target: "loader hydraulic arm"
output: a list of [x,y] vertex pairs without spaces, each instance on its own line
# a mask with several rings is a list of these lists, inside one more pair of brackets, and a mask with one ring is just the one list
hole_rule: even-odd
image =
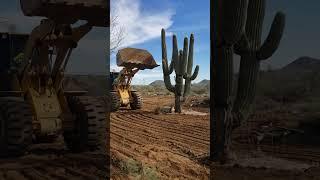
[[[22,72],[22,82],[28,82],[23,88],[27,89],[28,85],[32,84],[35,86],[39,85],[40,87],[34,88],[41,92],[41,86],[43,86],[43,83],[49,83],[44,86],[53,86],[55,90],[59,90],[61,86],[63,74],[73,49],[76,48],[78,41],[86,35],[93,27],[88,23],[72,29],[70,24],[60,24],[50,19],[46,19],[41,22],[41,24],[33,30],[26,45],[24,54],[25,54],[24,68]],[[55,52],[55,55],[52,53]]]
[[[72,51],[76,47],[78,42],[82,38],[91,30],[93,26],[100,27],[109,27],[109,12],[110,10],[109,5],[106,0],[38,0],[20,0],[21,8],[25,16],[37,16],[47,18],[41,21],[41,24],[33,30],[26,45],[24,55],[25,55],[23,65],[19,72],[20,81],[22,85],[21,89],[26,92],[30,87],[41,94],[53,88],[56,92],[60,91],[64,72]],[[87,23],[75,28],[70,27],[72,25],[80,20],[88,22]]]
[[[35,115],[33,124],[38,138],[39,137],[55,134],[59,134],[61,130],[68,131],[74,128],[73,123],[73,117],[70,117],[71,109],[69,108],[68,97],[73,95],[66,96],[63,86],[64,74],[65,70],[73,49],[77,47],[78,42],[94,27],[109,27],[109,16],[108,18],[109,4],[104,0],[20,0],[21,8],[25,16],[37,16],[44,18],[38,26],[34,28],[30,35],[25,47],[23,61],[14,77],[18,84],[16,89],[19,93],[30,104]],[[79,24],[83,24],[76,27]]]
[[[0,104],[8,104],[7,108],[2,108],[0,114],[1,123],[0,134],[7,137],[1,137],[5,142],[8,141],[8,145],[0,143],[1,154],[3,147],[13,147],[24,152],[30,144],[32,140],[49,142],[60,135],[64,135],[67,146],[71,149],[83,151],[88,150],[105,149],[105,141],[101,138],[106,134],[104,120],[106,115],[100,102],[97,98],[87,96],[81,98],[79,94],[68,91],[63,87],[64,73],[72,52],[77,46],[78,42],[94,27],[109,27],[109,3],[105,0],[20,0],[21,8],[25,16],[37,16],[43,19],[38,26],[34,28],[30,34],[19,35],[9,34],[9,38],[5,37],[5,43],[8,43],[8,48],[3,50],[8,52],[10,62],[3,71],[4,79],[8,87],[4,87],[9,91],[0,91],[3,98]],[[23,45],[25,46],[22,54],[21,50]],[[12,105],[11,100],[18,108]],[[17,56],[14,58],[10,57],[13,55]],[[28,123],[28,128],[24,126]],[[94,107],[89,109],[86,107]],[[21,116],[17,116],[20,112]]]
[[116,80],[115,78],[114,86],[117,86],[119,88],[126,89],[130,88],[130,86],[132,79],[134,76],[140,69],[136,68],[130,68],[124,67],[120,72],[117,78]]

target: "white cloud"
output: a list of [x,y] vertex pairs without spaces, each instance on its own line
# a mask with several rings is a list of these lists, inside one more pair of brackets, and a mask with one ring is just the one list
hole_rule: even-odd
[[125,35],[123,42],[121,46],[123,47],[127,47],[131,45],[138,44],[142,43],[160,36],[160,31],[162,28],[166,29],[170,27],[173,23],[172,16],[173,18],[174,12],[171,10],[164,10],[160,12],[152,12],[142,11],[141,4],[140,0],[112,0],[112,12],[117,16],[118,24],[124,27]]
[[[117,24],[123,27],[124,31],[124,40],[123,40],[120,48],[126,47],[137,44],[143,43],[156,38],[160,37],[160,31],[162,28],[167,29],[171,27],[173,23],[172,19],[174,14],[173,10],[165,10],[157,12],[145,10],[143,8],[141,5],[141,0],[111,0],[111,7],[113,15],[117,17]],[[133,79],[132,84],[147,84],[152,82],[155,80],[162,80],[163,78],[162,71],[161,67],[150,70],[144,70],[137,73]],[[115,63],[111,63],[110,67],[110,71],[119,71],[123,68],[117,66]],[[111,57],[112,60],[116,59],[114,53]],[[170,31],[167,35],[171,35]]]

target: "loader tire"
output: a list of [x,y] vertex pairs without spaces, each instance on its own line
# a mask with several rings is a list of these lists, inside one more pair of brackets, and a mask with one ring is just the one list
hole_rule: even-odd
[[140,109],[142,108],[143,100],[141,95],[139,94],[141,93],[135,92],[131,92],[131,100],[130,105],[131,109],[135,110]]
[[20,156],[24,154],[32,143],[33,127],[32,128],[33,115],[32,110],[29,104],[25,102],[23,98],[10,97],[6,98],[0,98],[0,109],[1,143],[0,141],[1,156],[8,157]]
[[121,105],[121,101],[119,96],[117,92],[110,92],[111,98],[111,112],[116,112],[118,109],[119,111],[119,109]]
[[106,110],[101,101],[96,98],[92,97],[83,97],[71,96],[66,98],[67,99],[71,112],[75,118],[73,123],[74,127],[72,131],[64,131],[64,139],[66,144],[69,149],[73,152],[96,151],[104,153],[106,152],[107,132],[107,123]]

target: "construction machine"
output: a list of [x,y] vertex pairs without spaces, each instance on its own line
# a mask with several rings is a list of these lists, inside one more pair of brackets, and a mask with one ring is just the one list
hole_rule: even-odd
[[156,62],[151,54],[147,50],[132,48],[125,48],[118,51],[117,56],[117,65],[124,68],[119,72],[111,72],[110,76],[112,84],[111,99],[111,111],[117,111],[121,107],[126,107],[129,105],[134,110],[142,108],[143,101],[141,95],[136,91],[131,88],[131,83],[134,76],[139,70],[152,69],[159,66]]
[[0,150],[2,156],[16,156],[23,155],[30,145],[34,142],[53,141],[56,137],[63,135],[67,147],[74,152],[91,151],[106,151],[107,121],[107,112],[103,105],[97,98],[85,96],[85,92],[65,91],[62,84],[66,67],[72,52],[77,46],[78,42],[94,27],[109,27],[109,3],[103,0],[20,0],[22,12],[27,16],[39,16],[44,18],[39,25],[32,30],[31,34],[20,34],[0,33],[0,44],[0,116]]

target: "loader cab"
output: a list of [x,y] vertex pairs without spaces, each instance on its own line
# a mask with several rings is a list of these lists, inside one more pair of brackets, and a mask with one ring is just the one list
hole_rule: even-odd
[[0,83],[0,90],[3,91],[10,91],[12,86],[11,87],[10,81],[12,76],[10,73],[11,67],[17,65],[15,61],[17,56],[24,51],[25,45],[28,39],[29,35],[25,34],[13,34],[5,32],[0,32],[0,78],[1,82],[8,82],[6,83]]
[[0,59],[1,57],[0,66],[0,72],[2,73],[8,71],[15,57],[24,51],[25,45],[28,39],[29,35],[20,34],[0,33]]
[[121,73],[117,72],[110,72],[110,78],[111,86],[109,87],[112,87],[115,80],[119,75]]

